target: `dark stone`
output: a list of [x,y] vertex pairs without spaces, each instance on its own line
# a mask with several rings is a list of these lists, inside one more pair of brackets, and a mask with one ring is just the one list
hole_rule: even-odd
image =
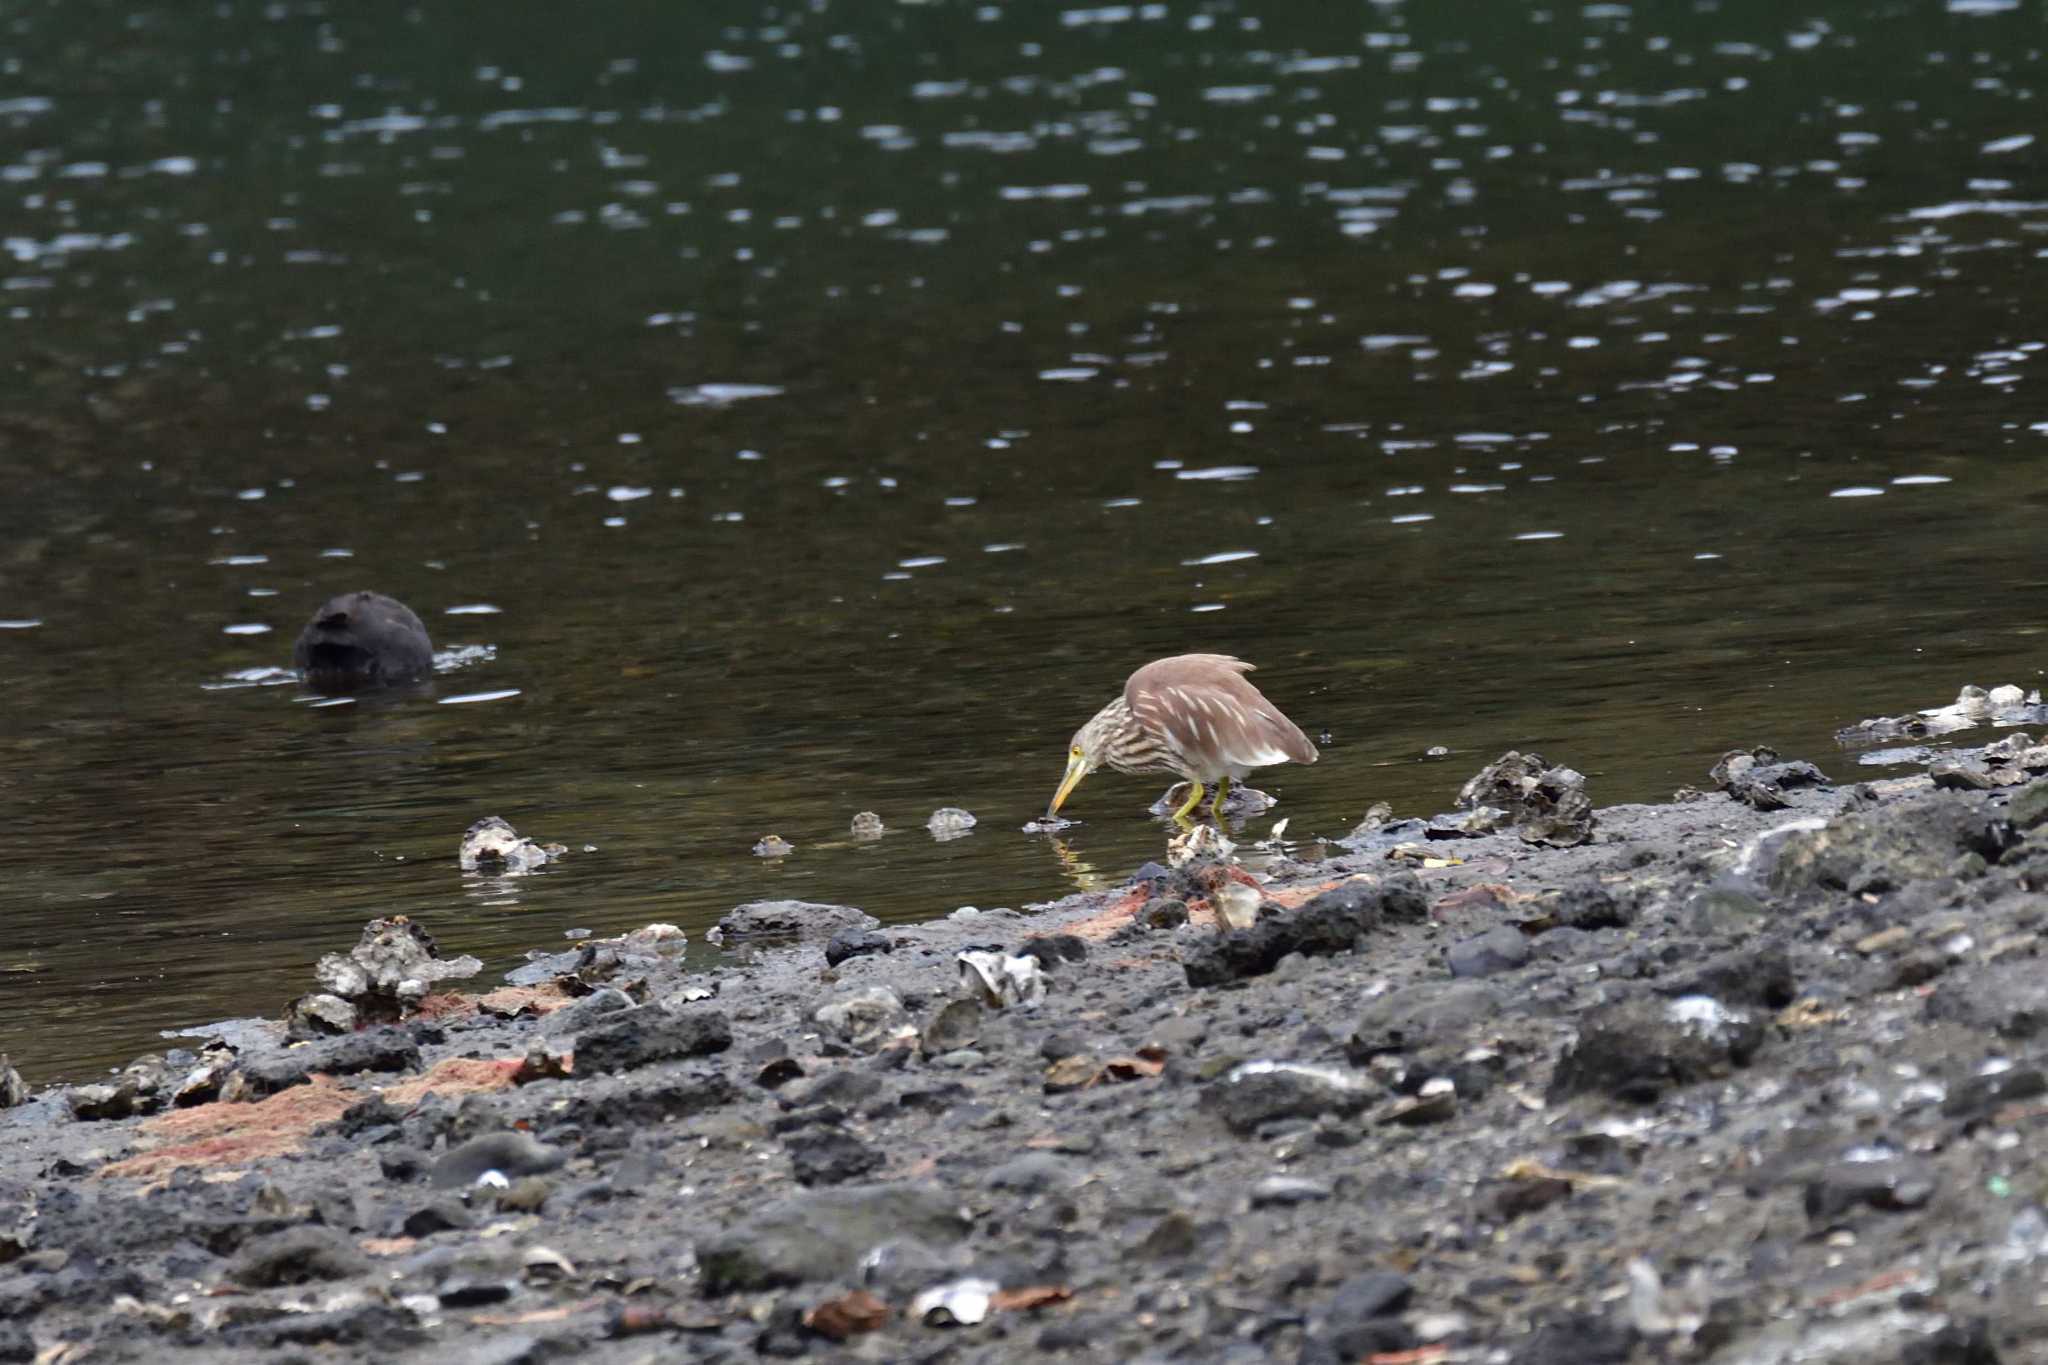
[[633,1009],[635,1003],[632,997],[615,987],[603,986],[546,1015],[540,1025],[541,1035],[549,1037],[571,1036],[595,1027],[604,1019]]
[[1632,1327],[1592,1315],[1572,1315],[1545,1324],[1524,1341],[1512,1354],[1512,1365],[1627,1365],[1638,1337]]
[[1815,1222],[1827,1222],[1840,1218],[1843,1214],[1863,1206],[1886,1211],[1905,1211],[1923,1207],[1932,1197],[1937,1185],[1937,1175],[1929,1164],[1914,1158],[1902,1157],[1872,1161],[1843,1161],[1830,1164],[1806,1185],[1803,1203],[1808,1217]]
[[1078,1177],[1070,1160],[1053,1152],[1029,1152],[1000,1165],[990,1172],[986,1182],[992,1188],[1035,1194],[1051,1189],[1069,1187],[1077,1182]]
[[38,1352],[37,1344],[26,1327],[18,1322],[0,1319],[0,1365],[28,1365],[36,1359]]
[[1072,933],[1029,938],[1015,950],[1015,956],[1035,958],[1043,969],[1051,970],[1066,964],[1085,961],[1088,955],[1087,944]]
[[795,1177],[802,1185],[837,1185],[866,1174],[880,1167],[885,1159],[882,1152],[837,1129],[824,1128],[797,1133],[785,1139]]
[[1821,829],[1788,836],[1769,872],[1771,887],[1787,894],[1817,887],[1843,889],[1855,893],[1888,891],[1922,879],[1977,877],[2016,840],[2006,813],[1979,794],[1938,793],[1894,805],[1844,811]]
[[1188,984],[1198,987],[1219,985],[1269,973],[1282,958],[1296,952],[1306,956],[1326,956],[1349,951],[1380,924],[1385,886],[1361,882],[1327,892],[1294,909],[1264,914],[1252,926],[1213,938],[1190,951],[1183,965]]
[[1975,1073],[1950,1086],[1942,1108],[1943,1115],[1951,1117],[1971,1117],[1983,1114],[2020,1100],[2034,1098],[2048,1092],[2048,1078],[2036,1067],[2019,1067],[1999,1071]]
[[451,1196],[436,1199],[414,1211],[404,1220],[402,1227],[405,1234],[414,1237],[425,1237],[444,1231],[468,1229],[474,1225],[474,1218],[460,1200]]
[[978,1001],[970,999],[956,999],[943,1006],[926,1025],[920,1036],[920,1048],[925,1057],[930,1058],[970,1046],[981,1038],[984,1010]]
[[884,935],[864,928],[848,927],[835,931],[825,946],[824,953],[827,965],[835,967],[850,959],[866,955],[891,953],[894,947],[893,941]]
[[227,1267],[227,1279],[246,1288],[270,1288],[349,1278],[369,1273],[372,1264],[349,1238],[334,1230],[313,1226],[302,1226],[253,1239],[240,1249]]
[[1726,1008],[1710,997],[1689,996],[1668,1000],[1628,1000],[1591,1013],[1582,1023],[1577,1042],[1560,1058],[1550,1090],[1555,1098],[1591,1092],[1626,1101],[1650,1103],[1672,1088],[1727,1074],[1732,1067],[1745,1066],[1766,1038],[1764,1028],[1748,1012]]
[[2048,824],[2048,778],[2041,778],[2013,793],[2006,803],[2006,817],[2016,831],[2029,831]]
[[1412,1330],[1397,1315],[1412,1297],[1412,1287],[1405,1277],[1392,1272],[1374,1271],[1356,1275],[1342,1282],[1317,1312],[1312,1315],[1302,1358],[1306,1362],[1349,1362],[1412,1349],[1418,1342]]
[[1201,1243],[1201,1230],[1187,1213],[1176,1210],[1164,1215],[1147,1233],[1137,1246],[1138,1254],[1148,1259],[1163,1260],[1178,1260],[1193,1255]]
[[1740,946],[1712,957],[1690,972],[1678,974],[1657,986],[1660,993],[1672,996],[1707,995],[1728,1003],[1781,1010],[1793,1003],[1798,994],[1798,980],[1786,946],[1782,942],[1768,941]]
[[365,1303],[327,1311],[283,1314],[275,1318],[229,1326],[222,1333],[229,1345],[273,1349],[278,1347],[369,1343],[374,1348],[367,1354],[374,1359],[395,1359],[404,1348],[427,1340],[410,1311],[380,1303]]
[[1596,881],[1587,881],[1574,884],[1563,889],[1551,913],[1552,922],[1559,927],[1589,931],[1625,927],[1634,920],[1633,908],[1617,898],[1609,889]]
[[1239,1065],[1203,1090],[1200,1107],[1219,1116],[1240,1135],[1254,1132],[1263,1124],[1278,1118],[1311,1118],[1325,1114],[1347,1115],[1359,1112],[1375,1097],[1376,1089],[1362,1077],[1341,1068],[1286,1062],[1255,1061]]
[[1453,977],[1470,978],[1490,976],[1518,969],[1531,961],[1532,950],[1527,937],[1515,927],[1504,925],[1453,946],[1447,954],[1447,964]]
[[1474,982],[1411,986],[1368,1001],[1360,1008],[1359,1022],[1346,1050],[1351,1062],[1362,1065],[1374,1055],[1391,1052],[1412,1052],[1465,1040],[1478,1028],[1496,1022],[1508,1006],[1495,988]]
[[2035,1037],[2048,1025],[2048,995],[2041,990],[2041,967],[2034,961],[1999,962],[1973,975],[1944,983],[1928,997],[1925,1009],[1929,1019],[1945,1020],[2018,1041]]
[[702,1289],[708,1295],[792,1286],[811,1281],[855,1278],[863,1254],[883,1242],[906,1237],[936,1246],[959,1242],[970,1228],[954,1197],[936,1184],[892,1183],[813,1190],[768,1202],[747,1218],[698,1247]]
[[403,1145],[389,1147],[379,1153],[380,1170],[387,1179],[404,1182],[416,1179],[426,1172],[430,1164],[428,1154],[416,1147]]
[[510,1179],[545,1173],[557,1169],[565,1162],[567,1155],[562,1149],[543,1144],[523,1132],[503,1131],[474,1138],[447,1152],[433,1165],[430,1180],[433,1189],[467,1189],[488,1171],[496,1171]]
[[642,1006],[610,1016],[597,1026],[578,1035],[574,1050],[576,1077],[630,1070],[661,1062],[712,1054],[726,1050],[732,1043],[731,1025],[723,1013],[710,1009],[693,1009],[672,1013],[658,1006]]
[[769,900],[742,904],[723,915],[716,926],[724,941],[810,940],[829,939],[842,930],[872,930],[880,924],[877,919],[854,907],[797,900]]
[[294,665],[314,691],[342,694],[421,679],[433,672],[433,647],[421,619],[404,604],[388,596],[366,590],[338,595],[322,605],[299,635],[294,648]]
[[419,1046],[406,1030],[395,1027],[386,1027],[244,1058],[238,1066],[248,1098],[260,1098],[307,1082],[312,1073],[340,1076],[367,1072],[394,1073],[418,1069],[420,1062]]
[[379,1096],[373,1096],[350,1106],[335,1123],[320,1131],[347,1139],[361,1140],[373,1134],[387,1140],[396,1133],[396,1126],[403,1118],[402,1112],[385,1101]]
[[1189,914],[1185,901],[1175,897],[1156,897],[1147,901],[1140,912],[1140,919],[1147,927],[1155,929],[1171,929],[1180,927],[1188,922]]

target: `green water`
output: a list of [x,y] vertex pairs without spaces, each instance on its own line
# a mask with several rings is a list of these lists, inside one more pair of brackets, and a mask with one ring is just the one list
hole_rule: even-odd
[[[50,0],[0,6],[0,491],[0,1046],[37,1078],[78,1077],[156,1045],[159,1028],[278,1009],[369,916],[403,911],[498,970],[571,928],[705,927],[735,902],[781,895],[855,903],[889,920],[1048,899],[1157,853],[1156,784],[1103,772],[1079,790],[1064,847],[1020,832],[1060,778],[1066,739],[1144,660],[1193,648],[1241,653],[1271,697],[1327,745],[1317,766],[1266,772],[1296,835],[1342,834],[1375,799],[1427,815],[1500,749],[1529,746],[1585,771],[1603,804],[1697,783],[1725,747],[1767,741],[1849,776],[1831,731],[1865,715],[1948,701],[1961,683],[2041,682],[2048,427],[2034,282],[2048,247],[2038,19],[1992,3],[1484,6],[1463,4],[809,5],[114,5]],[[321,708],[272,675],[317,602],[360,585],[401,596],[463,660],[424,697]],[[463,878],[453,856],[462,828],[492,812],[573,851],[555,871],[510,885]],[[941,804],[978,814],[972,836],[938,844],[921,824]],[[844,835],[863,808],[893,829],[873,845]],[[771,830],[798,846],[779,863],[749,853]]]

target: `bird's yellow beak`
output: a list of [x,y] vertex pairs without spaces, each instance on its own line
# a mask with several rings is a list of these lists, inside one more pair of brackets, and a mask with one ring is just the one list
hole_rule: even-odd
[[1071,753],[1064,777],[1048,807],[1048,816],[1057,813],[1064,802],[1087,774],[1089,769],[1085,758],[1079,751]]

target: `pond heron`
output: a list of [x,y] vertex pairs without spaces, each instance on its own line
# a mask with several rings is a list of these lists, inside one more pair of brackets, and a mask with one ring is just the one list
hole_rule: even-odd
[[1173,815],[1184,824],[1212,782],[1216,787],[1213,808],[1219,819],[1231,779],[1242,781],[1250,769],[1286,762],[1314,763],[1318,752],[1309,738],[1244,677],[1254,665],[1223,654],[1187,654],[1154,661],[1133,672],[1121,693],[1074,734],[1064,777],[1051,801],[1047,815],[1055,814],[1082,779],[1104,765],[1124,773],[1159,771],[1178,773],[1192,784],[1187,801]]

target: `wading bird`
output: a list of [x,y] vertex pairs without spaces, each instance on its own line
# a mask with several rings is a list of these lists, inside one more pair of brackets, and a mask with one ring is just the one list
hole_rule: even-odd
[[1104,765],[1124,773],[1159,771],[1178,773],[1192,783],[1188,801],[1173,814],[1183,824],[1201,801],[1207,783],[1217,785],[1213,808],[1219,819],[1230,780],[1242,781],[1250,769],[1291,761],[1313,763],[1318,752],[1308,737],[1243,676],[1253,665],[1223,654],[1187,654],[1154,661],[1133,672],[1121,693],[1073,735],[1065,775],[1047,810],[1055,814],[1082,779]]

